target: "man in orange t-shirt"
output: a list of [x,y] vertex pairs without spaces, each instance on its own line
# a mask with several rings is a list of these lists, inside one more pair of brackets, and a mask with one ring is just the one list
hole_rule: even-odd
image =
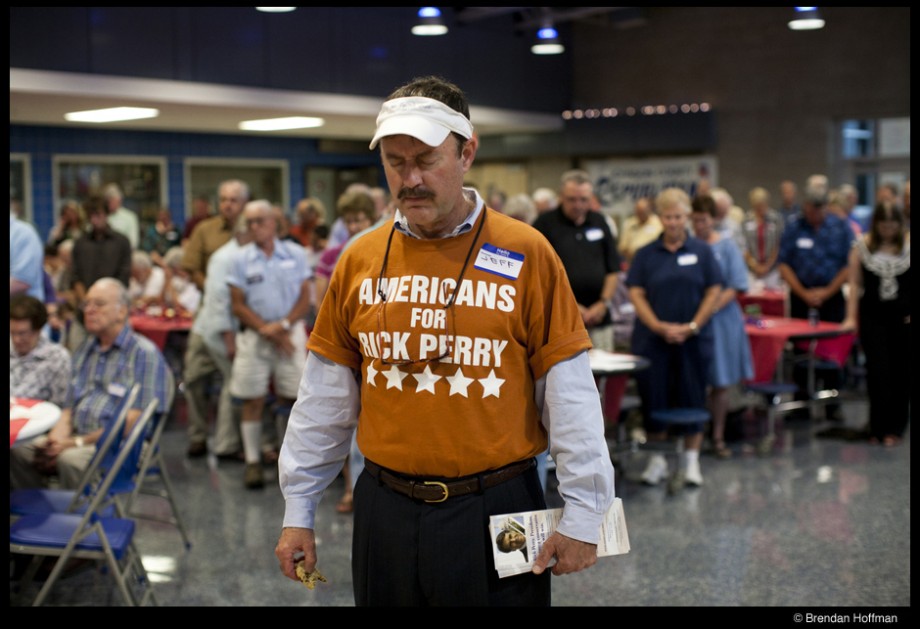
[[[426,76],[396,90],[383,105],[371,149],[378,144],[389,185],[399,208],[393,221],[362,236],[339,258],[309,342],[309,356],[282,450],[279,471],[287,508],[276,552],[284,575],[296,580],[294,564],[301,554],[308,573],[317,563],[313,524],[317,502],[342,467],[354,428],[366,464],[354,490],[353,574],[356,605],[550,605],[550,571],[558,576],[594,565],[601,522],[614,497],[613,470],[604,436],[602,413],[586,352],[591,346],[561,261],[543,236],[526,224],[487,208],[476,190],[461,187],[478,148],[463,92],[444,80]],[[530,573],[499,579],[492,558],[488,516],[547,508],[533,459],[550,445],[565,506],[557,531],[547,540]]]

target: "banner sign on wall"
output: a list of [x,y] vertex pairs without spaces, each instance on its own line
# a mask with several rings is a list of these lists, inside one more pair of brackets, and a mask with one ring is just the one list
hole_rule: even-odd
[[642,197],[654,197],[665,188],[676,187],[683,189],[692,197],[696,192],[700,180],[707,179],[712,187],[718,185],[717,158],[709,156],[630,160],[616,159],[582,161],[582,168],[589,173],[604,211],[613,216],[621,218],[632,214],[635,199]]

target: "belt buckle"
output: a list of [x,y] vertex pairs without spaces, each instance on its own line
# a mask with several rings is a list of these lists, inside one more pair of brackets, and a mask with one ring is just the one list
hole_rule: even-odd
[[433,485],[437,486],[441,488],[443,492],[443,496],[439,499],[433,500],[425,500],[426,503],[438,503],[446,501],[449,496],[449,490],[446,484],[442,482],[434,481],[426,481],[422,484],[427,485]]

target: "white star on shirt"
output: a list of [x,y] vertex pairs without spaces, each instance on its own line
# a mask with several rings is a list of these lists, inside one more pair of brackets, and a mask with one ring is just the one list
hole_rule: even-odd
[[383,373],[387,379],[387,389],[396,388],[402,391],[402,381],[408,374],[404,373],[398,369],[397,365],[393,365],[391,368]]
[[487,378],[481,378],[477,380],[482,384],[484,390],[483,393],[483,398],[493,395],[498,399],[500,396],[500,388],[505,381],[504,379],[497,378],[493,368]]
[[369,363],[367,369],[366,382],[372,386],[376,386],[375,379],[376,376],[379,372],[374,368],[372,363]]
[[430,365],[426,365],[425,369],[423,372],[412,374],[418,383],[416,392],[426,390],[433,394],[435,393],[434,388],[435,383],[443,377],[431,372]]
[[446,379],[450,384],[450,391],[449,395],[459,394],[465,397],[468,397],[467,388],[475,379],[465,377],[462,372],[462,368],[458,368],[454,375],[446,377]]

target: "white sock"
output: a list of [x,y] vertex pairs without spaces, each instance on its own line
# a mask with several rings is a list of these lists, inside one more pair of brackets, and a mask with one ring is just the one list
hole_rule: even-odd
[[261,462],[261,433],[262,429],[261,422],[257,421],[243,421],[241,424],[241,431],[244,448],[246,463],[257,463]]
[[690,465],[694,463],[698,463],[699,459],[699,450],[687,450],[683,452],[683,457],[684,469],[687,469]]

